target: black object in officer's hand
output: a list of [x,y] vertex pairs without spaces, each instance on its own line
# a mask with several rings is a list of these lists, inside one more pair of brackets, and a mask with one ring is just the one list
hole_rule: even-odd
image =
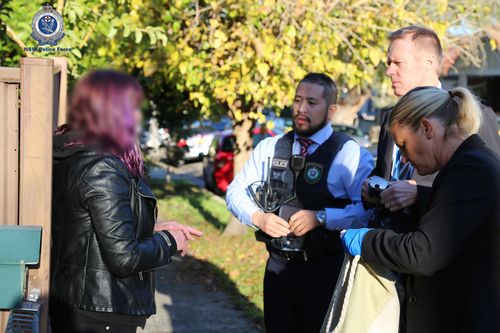
[[267,213],[272,213],[278,211],[283,206],[296,199],[295,187],[295,183],[299,172],[305,168],[305,157],[298,155],[294,155],[286,165],[286,167],[290,166],[294,174],[294,180],[293,193],[286,189],[274,188],[271,185],[271,178],[272,168],[271,159],[268,157],[268,170],[267,179],[264,181],[257,181],[249,185],[247,189],[254,201],[260,209]]
[[390,186],[390,182],[385,179],[378,176],[373,176],[369,178],[368,188],[369,195],[374,198],[378,198],[379,197],[381,192],[382,192]]

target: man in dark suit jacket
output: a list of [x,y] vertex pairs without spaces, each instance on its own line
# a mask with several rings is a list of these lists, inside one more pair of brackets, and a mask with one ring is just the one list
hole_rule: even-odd
[[[386,75],[390,77],[395,95],[401,97],[413,88],[424,86],[441,86],[439,79],[442,58],[443,54],[439,38],[435,32],[427,28],[419,26],[408,26],[391,34],[388,51]],[[380,202],[391,212],[407,213],[411,210],[418,212],[421,207],[425,207],[430,191],[430,187],[436,175],[420,176],[412,166],[399,156],[388,126],[389,110],[383,115],[377,153],[377,161],[376,166],[372,174],[394,181],[388,189],[382,192]],[[483,105],[483,124],[478,133],[488,147],[500,155],[500,141],[497,130],[496,116],[492,109]],[[370,197],[367,190],[367,181],[363,187],[363,197],[366,203],[376,204],[377,201]],[[399,223],[406,223],[404,220]]]

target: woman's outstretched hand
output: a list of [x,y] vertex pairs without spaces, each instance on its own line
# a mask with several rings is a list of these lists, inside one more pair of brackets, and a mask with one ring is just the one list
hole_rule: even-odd
[[155,226],[155,231],[167,230],[168,231],[182,231],[184,234],[187,240],[193,240],[202,236],[202,232],[194,228],[181,224],[176,221],[161,221],[163,222],[158,222]]
[[163,221],[155,224],[154,231],[168,231],[173,236],[176,241],[178,249],[183,257],[187,253],[188,247],[188,241],[193,240],[202,236],[202,232],[194,228],[181,224],[176,221]]

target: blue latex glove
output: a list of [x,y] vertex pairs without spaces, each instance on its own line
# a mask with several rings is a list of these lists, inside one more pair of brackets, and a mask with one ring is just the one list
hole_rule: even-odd
[[341,240],[345,251],[353,256],[361,255],[362,246],[362,242],[364,237],[367,232],[371,230],[370,228],[362,228],[360,229],[348,229],[341,233]]

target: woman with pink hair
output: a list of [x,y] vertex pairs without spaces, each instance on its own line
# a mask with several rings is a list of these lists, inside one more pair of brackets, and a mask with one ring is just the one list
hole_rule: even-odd
[[111,70],[96,70],[87,74],[76,84],[71,99],[67,123],[57,129],[54,139],[52,256],[51,271],[51,301],[50,308],[52,332],[136,332],[138,326],[144,327],[147,318],[155,312],[154,289],[154,270],[170,262],[173,255],[178,251],[185,254],[188,240],[201,236],[199,231],[173,221],[156,223],[157,213],[156,199],[144,178],[144,165],[137,143],[137,127],[140,103],[143,96],[142,88],[136,80],[127,74]]

